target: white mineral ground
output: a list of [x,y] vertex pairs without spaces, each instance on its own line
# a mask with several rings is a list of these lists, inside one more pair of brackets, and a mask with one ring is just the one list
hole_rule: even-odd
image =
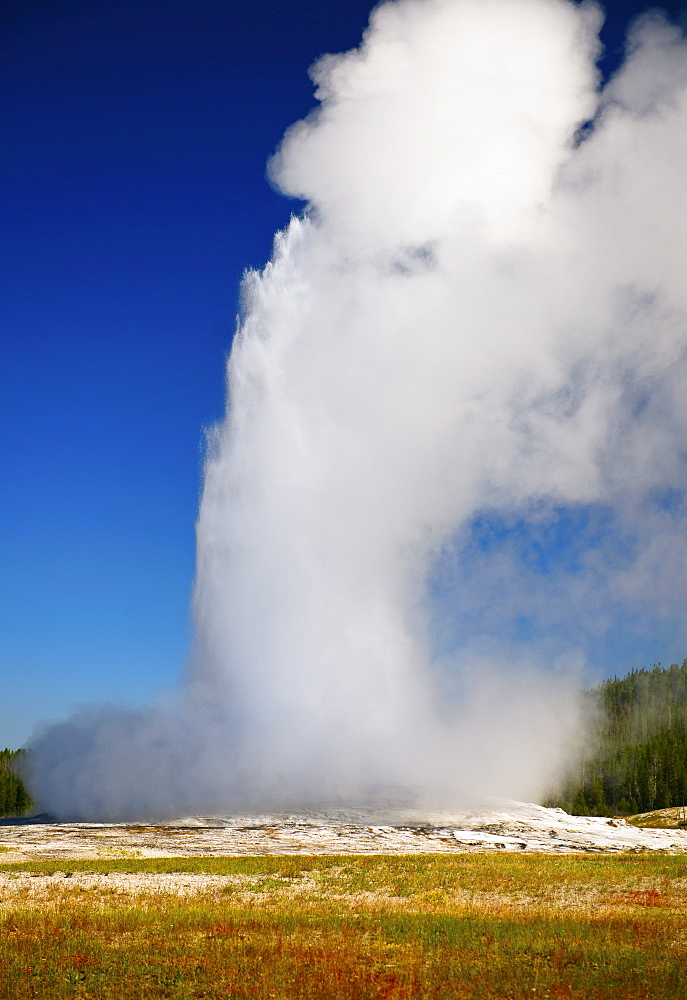
[[497,851],[555,854],[593,852],[610,853],[651,850],[675,853],[687,852],[687,832],[679,829],[639,829],[621,819],[571,816],[563,811],[526,803],[498,802],[493,809],[461,813],[431,812],[396,807],[376,810],[331,810],[319,812],[241,816],[189,817],[166,823],[56,823],[41,819],[0,821],[0,862],[54,859],[110,858],[119,856],[164,857],[267,855],[475,853]]

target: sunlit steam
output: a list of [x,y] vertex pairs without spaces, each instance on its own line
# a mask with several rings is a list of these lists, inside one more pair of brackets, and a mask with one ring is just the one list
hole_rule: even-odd
[[687,304],[684,178],[687,174],[687,46],[680,33],[655,14],[634,26],[624,67],[601,93],[595,66],[601,15],[596,5],[558,0],[397,0],[376,8],[359,50],[320,59],[311,70],[320,107],[288,131],[269,168],[275,186],[309,205],[276,239],[272,262],[244,279],[242,314],[229,358],[227,415],[210,436],[198,525],[194,651],[184,692],[143,712],[86,709],[36,739],[34,784],[42,807],[61,816],[123,818],[242,808],[363,802],[388,795],[455,805],[476,793],[536,798],[546,788],[576,734],[581,635],[662,606],[669,617],[686,595],[685,475]]

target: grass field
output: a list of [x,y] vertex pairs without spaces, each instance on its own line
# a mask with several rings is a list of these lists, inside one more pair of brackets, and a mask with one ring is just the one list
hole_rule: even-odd
[[9,999],[90,997],[108,1000],[219,998],[520,998],[525,997],[610,998],[675,998],[687,995],[687,857],[660,855],[497,855],[270,857],[163,859],[114,858],[100,861],[0,864],[0,997]]

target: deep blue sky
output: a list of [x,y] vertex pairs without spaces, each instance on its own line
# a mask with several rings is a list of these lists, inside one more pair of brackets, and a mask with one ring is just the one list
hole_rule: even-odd
[[[0,15],[0,191],[2,279],[0,290],[1,507],[0,597],[0,746],[25,743],[36,720],[61,716],[76,702],[99,700],[141,702],[177,682],[189,644],[188,603],[194,568],[194,534],[204,427],[220,418],[224,403],[224,360],[233,333],[240,276],[247,266],[261,266],[269,256],[272,236],[298,207],[272,191],[265,177],[265,162],[288,125],[314,104],[307,68],[318,54],[356,46],[370,9],[365,0],[325,4],[309,0],[288,4],[257,0],[5,0]],[[608,6],[606,71],[617,61],[627,20],[646,5],[627,0]]]

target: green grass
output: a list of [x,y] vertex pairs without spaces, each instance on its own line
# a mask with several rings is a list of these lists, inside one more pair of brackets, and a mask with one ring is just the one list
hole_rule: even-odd
[[684,829],[687,824],[684,807],[670,807],[631,816],[625,817],[630,824],[641,828],[672,829]]
[[382,891],[393,895],[411,898],[431,890],[450,892],[454,890],[523,892],[546,897],[568,887],[591,889],[624,885],[642,878],[687,879],[687,856],[646,852],[620,855],[590,854],[537,855],[533,854],[502,854],[375,855],[363,856],[337,855],[246,856],[195,857],[76,859],[0,863],[0,872],[26,872],[49,876],[63,872],[100,874],[117,873],[224,875],[240,878],[254,876],[287,881],[307,877],[325,891],[336,890],[345,894]]
[[[107,1000],[270,998],[343,998],[347,1000],[431,998],[603,998],[672,1000],[683,994],[687,962],[687,858],[680,856],[511,856],[496,855],[370,856],[120,859],[4,864],[0,868],[14,877],[0,913],[0,997],[14,1000],[89,997]],[[117,895],[104,877],[97,886],[64,875],[187,872],[228,876],[225,882],[183,899],[154,891]]]
[[220,998],[235,997],[520,997],[538,995],[581,997],[677,997],[685,971],[684,948],[675,949],[673,926],[652,919],[639,927],[636,920],[454,914],[340,913],[293,908],[286,912],[268,912],[233,905],[197,902],[139,908],[109,905],[92,912],[63,907],[46,914],[34,911],[3,926],[1,982],[4,996],[19,999],[34,996],[64,998],[77,995],[103,998],[194,997]]

